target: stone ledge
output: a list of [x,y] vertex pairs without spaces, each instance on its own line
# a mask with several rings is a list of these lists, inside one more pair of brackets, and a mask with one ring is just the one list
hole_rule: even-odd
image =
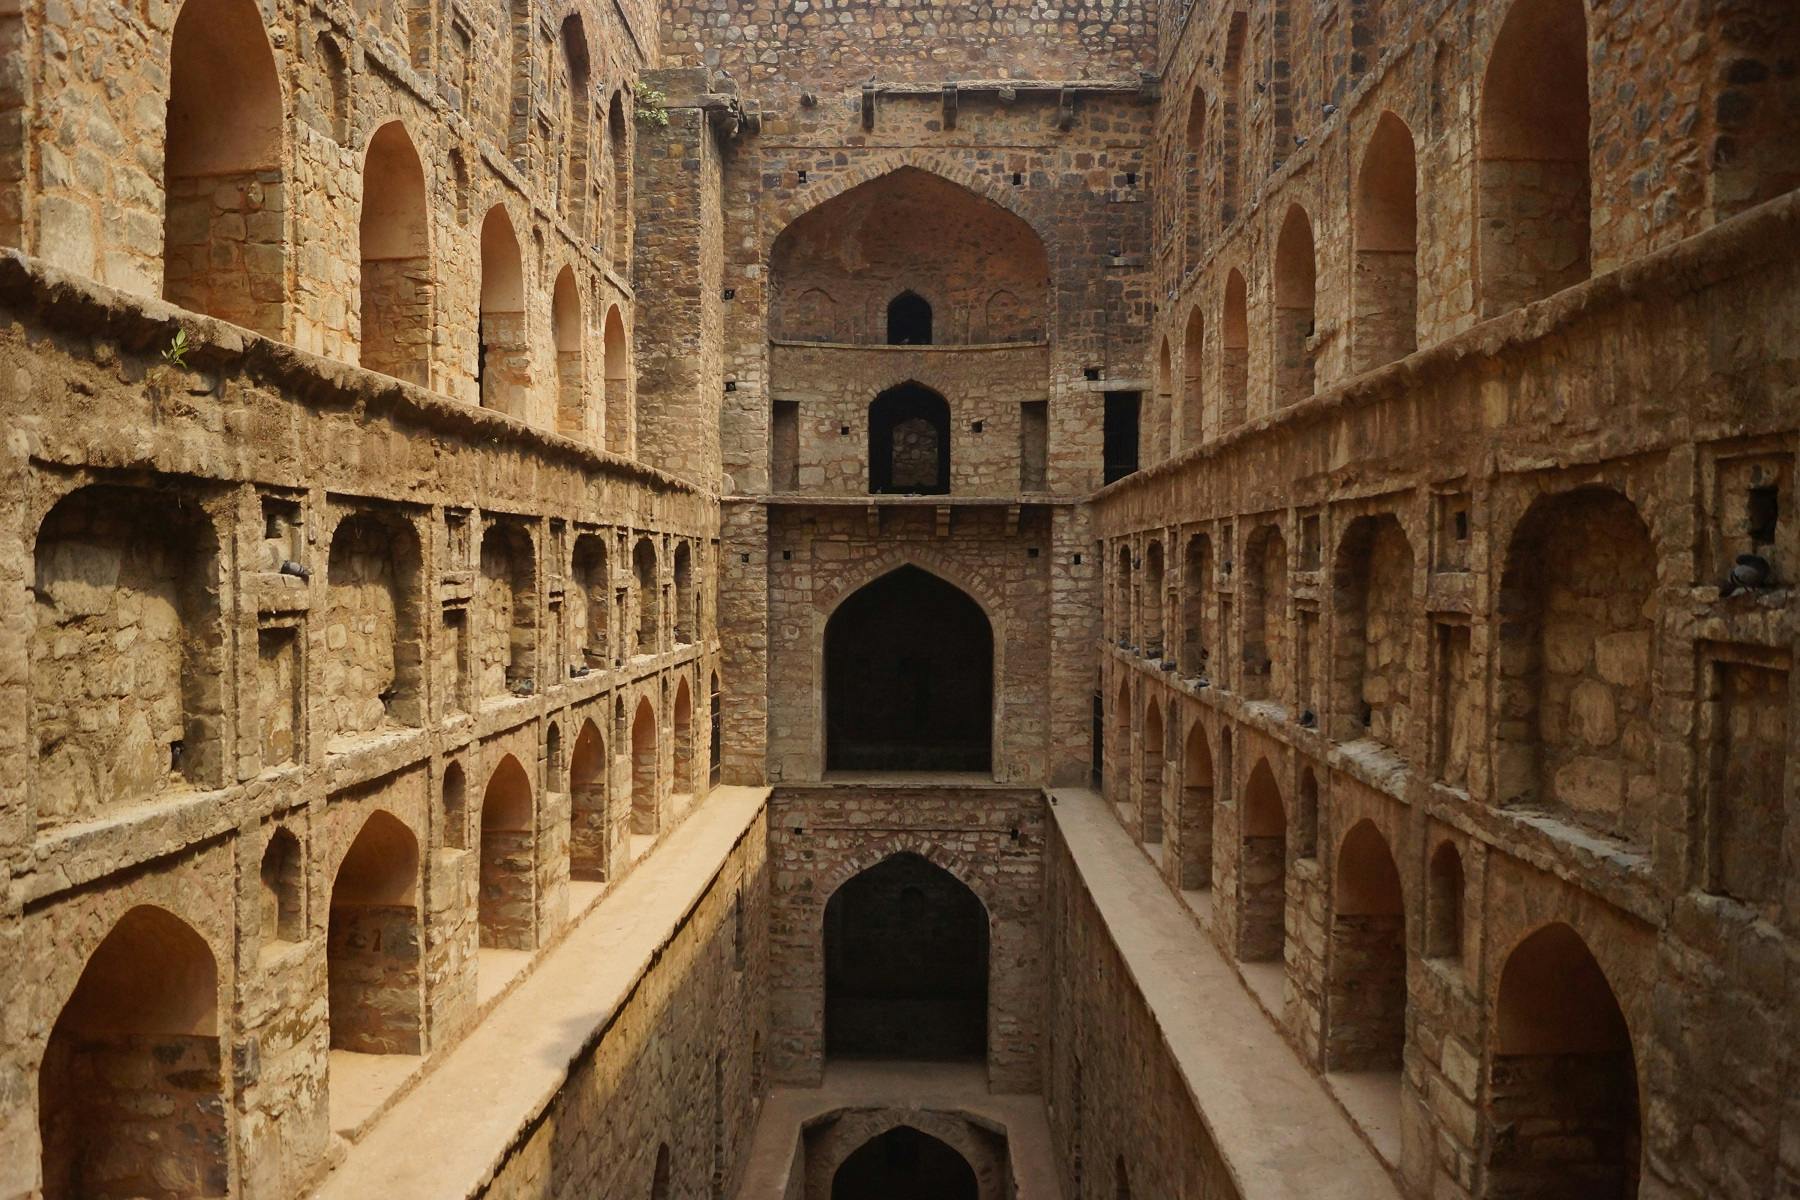
[[1397,1200],[1402,1194],[1358,1130],[1251,997],[1237,972],[1185,911],[1103,801],[1089,790],[1052,788],[1050,814],[1077,873],[1103,921],[1128,975],[1153,1016],[1176,1070],[1241,1196],[1264,1200]]

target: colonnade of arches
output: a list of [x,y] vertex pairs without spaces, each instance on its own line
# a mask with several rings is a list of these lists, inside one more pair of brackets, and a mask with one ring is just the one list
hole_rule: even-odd
[[[1212,292],[1178,308],[1167,334],[1153,352],[1154,389],[1144,435],[1147,462],[1187,450],[1265,410],[1295,404],[1321,385],[1316,361],[1323,334],[1347,337],[1346,376],[1361,373],[1408,355],[1419,346],[1421,299],[1421,218],[1463,202],[1443,197],[1420,175],[1416,134],[1400,112],[1376,109],[1371,120],[1358,118],[1349,188],[1344,300],[1335,312],[1319,311],[1320,250],[1307,202],[1293,202],[1267,212],[1269,257],[1263,322],[1253,329],[1246,280],[1256,275],[1245,262],[1208,261],[1209,220],[1228,230],[1249,200],[1239,182],[1263,177],[1249,158],[1242,114],[1262,101],[1243,92],[1255,73],[1243,71],[1245,43],[1241,18],[1229,22],[1218,96],[1197,83],[1188,97],[1184,121],[1172,124],[1162,159],[1169,174],[1157,231],[1187,272],[1207,268]],[[1590,19],[1581,0],[1512,0],[1479,68],[1471,188],[1474,309],[1479,318],[1495,317],[1583,281],[1591,273],[1594,210],[1591,128],[1611,118],[1590,74]],[[1791,187],[1792,169],[1734,194],[1733,208]],[[1261,338],[1269,372],[1250,395],[1250,337]],[[1273,146],[1277,162],[1292,152],[1294,142],[1277,127]],[[1285,90],[1288,72],[1279,71],[1272,85]],[[1741,164],[1720,162],[1715,168],[1734,174]]]
[[[1403,870],[1395,830],[1388,822],[1350,811],[1334,819],[1312,765],[1301,759],[1291,775],[1280,759],[1259,752],[1240,777],[1233,769],[1233,741],[1245,736],[1227,724],[1212,730],[1195,706],[1161,693],[1144,696],[1139,756],[1114,755],[1113,795],[1135,797],[1138,834],[1160,852],[1180,854],[1168,875],[1181,890],[1210,899],[1235,957],[1243,963],[1271,963],[1294,975],[1313,957],[1299,923],[1313,920],[1295,864],[1308,862],[1308,878],[1324,878],[1317,1065],[1329,1075],[1378,1073],[1401,1079],[1421,1018],[1411,1008],[1421,971],[1472,972],[1467,924],[1482,902],[1470,894],[1457,835],[1434,827],[1419,862]],[[1569,923],[1553,920],[1533,928],[1492,959],[1478,1104],[1484,1196],[1630,1197],[1636,1194],[1642,1138],[1637,1049],[1615,989],[1586,939]],[[1114,709],[1114,727],[1131,747],[1131,709]],[[1131,684],[1122,682],[1116,704],[1131,706]],[[1214,837],[1220,821],[1234,834],[1227,843]],[[1162,742],[1165,699],[1172,733]]]
[[[225,1196],[229,1187],[230,1080],[216,946],[187,919],[165,907],[145,903],[126,911],[94,948],[51,1029],[37,1076],[44,1195],[70,1199],[96,1195]],[[658,734],[662,706],[646,693],[631,708],[631,721],[608,735],[602,715],[583,717],[566,759],[559,714],[545,725],[541,776],[510,751],[497,751],[474,807],[464,757],[442,768],[436,817],[443,853],[475,855],[474,944],[482,948],[534,950],[547,935],[539,894],[544,846],[566,846],[568,878],[603,882],[619,860],[612,829],[654,835],[681,803],[676,793],[704,794],[709,786],[695,742],[692,685],[686,672],[673,684],[667,710],[675,741],[666,767]],[[309,894],[308,859],[329,856],[326,831],[303,835],[291,824],[275,822],[260,854],[253,936],[263,955],[279,955],[323,932],[328,1043],[334,1053],[420,1056],[433,1044],[426,949],[430,934],[427,913],[424,834],[403,808],[375,806],[345,815],[355,832],[327,872],[322,914]],[[568,791],[567,829],[553,837],[542,827],[553,798]],[[608,742],[628,747],[629,760],[613,778]],[[717,675],[712,674],[708,693],[717,704]]]
[[[165,166],[164,297],[279,339],[289,334],[289,260],[301,251],[304,232],[288,222],[290,133],[283,119],[283,86],[260,13],[248,0],[184,0],[171,37]],[[477,218],[480,263],[476,320],[468,358],[478,403],[629,454],[631,447],[630,346],[620,303],[586,308],[580,263],[564,262],[546,282],[549,320],[541,328],[525,257],[509,206],[498,202]],[[406,123],[396,119],[377,126],[361,149],[356,285],[360,365],[423,386],[443,385],[432,376],[448,303],[442,249],[433,245],[432,180]],[[557,101],[563,131],[545,168],[559,212],[578,229],[599,218],[603,186],[615,199],[603,231],[614,262],[629,254],[630,126],[621,89],[607,101],[593,94],[581,17],[569,15],[558,39]],[[349,86],[344,53],[331,34],[321,34],[314,53],[328,79],[334,136],[348,137]],[[459,223],[469,223],[467,158],[457,149],[450,157]],[[515,47],[513,88],[530,90],[531,44]],[[512,149],[522,169],[532,162],[530,127],[514,128]],[[608,152],[596,153],[590,144],[603,128]],[[551,398],[540,419],[536,396]],[[532,108],[523,101],[512,107],[516,116]]]

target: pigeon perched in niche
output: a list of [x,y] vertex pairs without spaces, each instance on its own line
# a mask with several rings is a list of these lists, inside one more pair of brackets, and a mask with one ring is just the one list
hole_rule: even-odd
[[293,560],[283,560],[278,569],[279,573],[296,577],[303,580],[309,579],[312,572],[311,569]]
[[1768,586],[1772,573],[1771,565],[1765,557],[1753,554],[1738,555],[1728,575],[1722,595],[1728,597],[1743,591],[1756,590]]

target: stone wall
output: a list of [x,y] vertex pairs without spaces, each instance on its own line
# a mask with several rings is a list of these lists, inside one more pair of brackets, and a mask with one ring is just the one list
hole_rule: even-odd
[[915,853],[953,876],[979,898],[989,919],[987,1061],[989,1085],[998,1092],[1031,1091],[1037,1086],[1042,1038],[1041,996],[1044,985],[1041,915],[1044,824],[1041,793],[1008,789],[840,785],[779,788],[770,805],[771,928],[769,1065],[772,1079],[793,1083],[815,1083],[824,1071],[824,923],[826,903],[844,882],[897,853]]
[[[570,1069],[567,1082],[479,1193],[485,1197],[731,1196],[762,1104],[769,1009],[761,1002],[769,983],[771,921],[767,817],[759,817],[718,866],[713,882],[633,987],[624,1005]],[[654,1178],[666,1178],[665,1191],[652,1192]],[[659,1151],[668,1173],[658,1177]]]

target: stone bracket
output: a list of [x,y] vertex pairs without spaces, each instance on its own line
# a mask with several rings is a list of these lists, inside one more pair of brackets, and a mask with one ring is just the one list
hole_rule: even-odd
[[955,129],[957,124],[958,102],[958,93],[956,84],[944,84],[942,91],[943,115],[943,129],[948,130]]
[[862,127],[866,130],[873,130],[875,126],[875,118],[877,87],[872,83],[865,83],[862,88],[861,97],[861,113]]
[[935,505],[935,535],[940,538],[948,537],[950,533],[951,519],[951,506],[947,504]]

